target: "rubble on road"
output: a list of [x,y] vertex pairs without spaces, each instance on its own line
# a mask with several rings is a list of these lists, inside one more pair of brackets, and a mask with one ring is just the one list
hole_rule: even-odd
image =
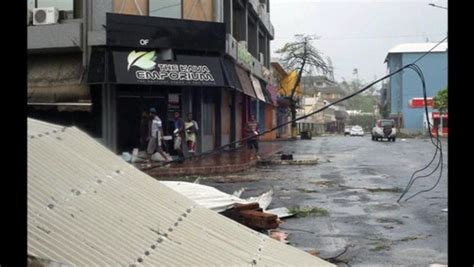
[[256,197],[252,197],[245,199],[240,198],[234,195],[228,194],[213,187],[195,183],[176,181],[161,181],[159,182],[196,202],[200,205],[215,211],[220,212],[233,208],[235,204],[243,204],[258,203],[260,208],[264,210],[268,207],[272,200],[273,190],[270,190]]

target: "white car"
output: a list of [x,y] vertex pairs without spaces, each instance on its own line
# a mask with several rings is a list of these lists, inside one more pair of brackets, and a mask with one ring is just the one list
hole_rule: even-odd
[[372,132],[372,140],[376,141],[381,140],[385,138],[389,141],[395,142],[397,133],[395,125],[395,121],[391,119],[380,119],[382,120],[377,120],[375,127],[373,127]]
[[350,131],[350,136],[364,136],[364,132],[362,128],[363,127],[357,126],[353,126]]

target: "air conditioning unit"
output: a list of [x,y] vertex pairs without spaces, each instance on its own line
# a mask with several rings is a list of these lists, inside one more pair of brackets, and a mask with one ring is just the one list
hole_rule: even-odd
[[27,25],[31,25],[32,21],[32,16],[33,18],[32,14],[32,11],[29,9],[27,9]]
[[58,9],[54,7],[46,7],[44,8],[34,8],[33,11],[33,24],[36,25],[43,25],[54,24],[58,22],[59,14]]

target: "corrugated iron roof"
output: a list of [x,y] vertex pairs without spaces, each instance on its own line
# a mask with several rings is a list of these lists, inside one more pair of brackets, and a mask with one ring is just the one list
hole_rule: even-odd
[[[429,51],[438,43],[403,43],[405,44],[400,44],[393,47],[389,50],[385,59],[385,63],[387,61],[389,54],[402,53],[423,53]],[[447,52],[448,46],[448,42],[444,42],[442,43],[432,50],[432,52]]]
[[[430,49],[434,47],[437,43],[403,43],[405,44],[400,44],[395,46],[388,51],[389,55],[391,53],[414,53],[418,52],[420,53],[429,51]],[[446,52],[447,50],[448,44],[449,43],[445,42],[438,45],[434,50],[433,48],[432,52]]]
[[28,119],[28,227],[28,255],[76,266],[204,266],[254,265],[335,266],[316,257],[256,232],[215,212],[200,206],[125,162],[97,142],[75,127],[64,127]]

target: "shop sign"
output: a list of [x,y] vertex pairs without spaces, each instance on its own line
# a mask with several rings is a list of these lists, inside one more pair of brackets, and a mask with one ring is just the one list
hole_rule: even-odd
[[[408,104],[410,108],[424,108],[425,104],[424,98],[413,98],[411,99],[410,99]],[[427,106],[431,108],[433,107],[433,99],[431,98],[427,98]]]
[[173,61],[158,60],[156,51],[133,51],[129,53],[116,51],[113,55],[117,83],[136,84],[153,84],[176,85],[207,86],[221,86],[224,84],[219,59],[211,57],[187,56],[177,56],[177,60]]

